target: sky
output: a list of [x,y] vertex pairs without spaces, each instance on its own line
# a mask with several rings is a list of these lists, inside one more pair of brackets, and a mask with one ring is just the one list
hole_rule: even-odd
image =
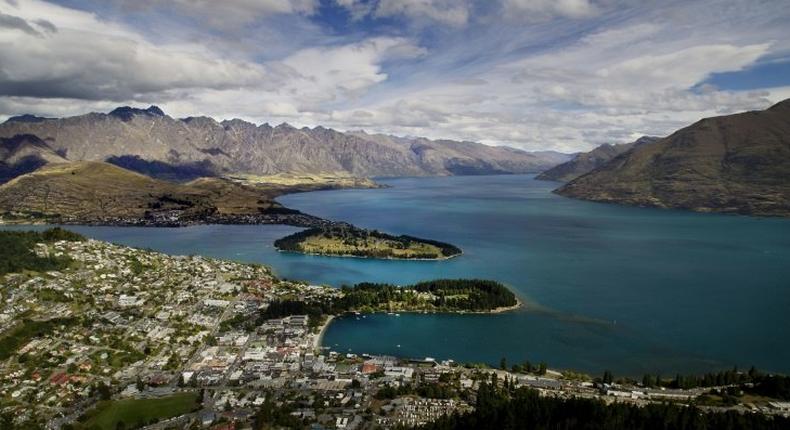
[[221,119],[241,118],[253,122],[351,130],[474,141],[531,150],[584,151],[603,143],[629,142],[643,135],[664,136],[701,118],[767,107],[790,96],[790,0],[660,0],[119,0],[0,0],[0,119],[25,113],[58,117],[108,111],[120,105],[146,107],[154,103],[174,118],[203,115]]

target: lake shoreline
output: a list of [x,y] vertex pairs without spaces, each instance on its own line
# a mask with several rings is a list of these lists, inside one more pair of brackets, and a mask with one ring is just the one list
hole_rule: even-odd
[[314,348],[330,348],[327,346],[323,345],[323,340],[327,330],[333,320],[350,316],[379,315],[399,316],[399,314],[413,314],[417,315],[424,314],[451,315],[495,315],[515,311],[526,306],[520,299],[516,297],[516,304],[511,306],[504,307],[500,307],[485,311],[466,311],[462,310],[452,311],[447,311],[435,310],[431,311],[423,310],[399,310],[395,312],[391,311],[378,311],[370,312],[350,311],[337,315],[329,315],[327,319],[322,326],[318,336],[316,336],[314,343]]
[[318,334],[314,337],[313,342],[313,350],[319,350],[325,347],[322,346],[324,336],[327,330],[331,323],[335,319],[335,315],[328,315],[326,320],[324,321]]
[[348,311],[338,315],[333,315],[333,317],[343,317],[351,315],[361,315],[384,314],[393,316],[397,314],[426,314],[449,315],[493,315],[505,313],[517,310],[526,306],[520,299],[516,298],[517,303],[515,305],[503,307],[498,307],[493,309],[480,311],[458,310],[420,310],[416,309],[410,310],[402,310],[390,311],[378,310],[370,312],[354,311],[355,310]]
[[305,228],[325,227],[331,225],[341,223],[299,212],[301,213],[291,213],[231,215],[209,216],[192,219],[179,219],[175,220],[165,219],[132,217],[128,218],[90,219],[76,219],[15,218],[11,219],[0,217],[0,225],[46,225],[114,227],[182,228],[203,225],[209,226],[214,225],[282,225]]

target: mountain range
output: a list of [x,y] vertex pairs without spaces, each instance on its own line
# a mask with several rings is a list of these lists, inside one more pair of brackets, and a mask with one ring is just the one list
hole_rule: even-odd
[[560,187],[556,192],[560,195],[596,201],[652,207],[687,209],[704,212],[720,212],[775,216],[790,216],[790,98],[762,111],[754,111],[703,119],[651,144],[637,145],[600,166]]
[[617,156],[628,151],[637,146],[652,143],[660,139],[657,137],[644,136],[633,142],[618,144],[603,144],[588,152],[578,154],[568,161],[553,167],[545,171],[536,177],[536,179],[543,180],[549,180],[563,182],[568,182],[601,166]]
[[[121,215],[137,216],[174,195],[192,196],[174,200],[191,202],[180,208],[186,220],[202,208],[211,208],[207,213],[231,216],[265,213],[273,195],[284,192],[283,186],[272,186],[272,175],[299,175],[327,175],[341,180],[330,185],[325,178],[300,187],[306,189],[355,186],[349,177],[517,173],[545,172],[537,178],[568,182],[554,192],[568,197],[641,206],[688,209],[695,211],[790,216],[790,99],[768,109],[703,119],[664,138],[644,137],[627,144],[603,145],[589,152],[573,156],[554,152],[527,152],[506,147],[492,147],[477,143],[369,134],[361,131],[341,132],[322,127],[297,129],[284,123],[275,127],[254,124],[237,119],[219,122],[207,117],[173,119],[154,106],[147,109],[123,107],[106,114],[95,113],[62,119],[43,118],[27,115],[12,118],[0,125],[0,183],[17,178],[0,187],[2,208],[9,213],[54,213],[40,208],[44,201],[55,201],[60,194],[65,210],[56,213],[71,215],[80,211],[68,207],[68,199],[105,202],[105,196],[89,187],[105,182],[119,185],[114,195],[139,194],[120,186],[125,180],[154,190],[119,211]],[[73,185],[76,191],[68,191],[72,177],[64,174],[64,165],[82,173],[97,168],[101,175]],[[218,198],[217,190],[253,200],[224,213],[227,203]],[[206,190],[207,181],[193,181],[205,177],[225,180]],[[141,183],[142,179],[178,179],[182,185],[162,181]],[[107,217],[103,207],[86,219]],[[279,177],[280,184],[295,179]],[[124,169],[109,169],[107,162]],[[133,171],[146,176],[131,178]]]
[[171,118],[155,105],[145,109],[120,107],[108,113],[94,113],[64,118],[45,118],[29,115],[13,117],[0,125],[0,137],[13,140],[23,136],[36,136],[38,145],[43,144],[38,158],[45,160],[54,154],[69,161],[104,161],[154,177],[181,180],[241,173],[268,175],[280,173],[340,173],[359,177],[422,176],[515,173],[536,173],[568,160],[569,155],[548,151],[533,153],[503,146],[496,147],[473,142],[441,140],[338,131],[320,126],[313,128],[295,128],[285,123],[274,127],[267,124],[258,125],[238,119],[219,122],[208,117]]

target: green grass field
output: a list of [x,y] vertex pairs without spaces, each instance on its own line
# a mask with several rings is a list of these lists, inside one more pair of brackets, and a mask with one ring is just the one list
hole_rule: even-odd
[[121,427],[128,429],[138,428],[155,421],[175,417],[195,410],[198,406],[198,393],[193,392],[175,394],[171,396],[151,399],[131,399],[101,402],[93,409],[86,414],[86,418],[80,428],[89,429],[114,430]]

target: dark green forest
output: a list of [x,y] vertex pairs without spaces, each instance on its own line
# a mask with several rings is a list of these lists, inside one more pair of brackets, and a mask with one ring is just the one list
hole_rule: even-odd
[[75,318],[58,318],[44,321],[38,321],[26,319],[22,321],[4,334],[0,339],[0,360],[5,360],[11,356],[16,350],[33,338],[43,336],[51,332],[61,325],[71,325],[76,323]]
[[60,270],[67,266],[71,260],[64,257],[39,257],[32,250],[36,243],[49,243],[61,240],[78,241],[84,240],[84,236],[59,228],[53,228],[41,232],[29,231],[0,231],[0,275],[28,270],[35,271],[41,271]]
[[538,391],[525,388],[511,389],[507,383],[500,386],[494,381],[491,383],[482,383],[478,392],[474,412],[464,415],[450,415],[418,428],[422,430],[468,429],[495,430],[525,429],[536,430],[545,429],[626,430],[661,430],[670,429],[685,430],[790,429],[790,419],[781,417],[771,417],[760,414],[741,414],[734,411],[722,412],[705,412],[695,407],[670,404],[651,404],[641,407],[624,403],[607,404],[600,400],[576,398],[566,399],[539,396]]
[[663,378],[659,375],[644,375],[641,382],[644,387],[660,387],[680,389],[687,389],[703,387],[728,386],[734,386],[745,392],[785,400],[790,400],[790,377],[780,375],[764,374],[753,367],[747,372],[741,372],[736,368],[724,371],[707,373],[702,375],[677,375],[671,379]]

